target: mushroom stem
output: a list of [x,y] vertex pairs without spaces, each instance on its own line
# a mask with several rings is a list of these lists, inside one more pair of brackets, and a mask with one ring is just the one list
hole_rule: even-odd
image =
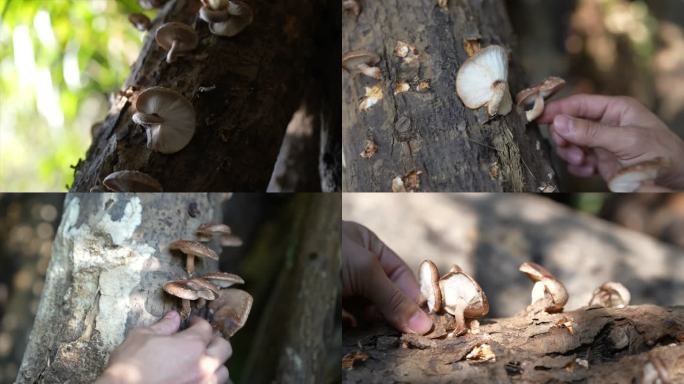
[[180,315],[181,313],[181,318],[185,320],[186,319],[188,318],[191,312],[190,300],[184,299],[182,299],[182,307]]
[[492,97],[488,104],[488,112],[490,116],[496,115],[507,91],[507,86],[505,81],[496,81],[492,86],[492,92],[493,90]]
[[362,63],[358,65],[358,67],[359,71],[363,74],[367,76],[378,80],[381,79],[382,75],[380,68],[376,67],[372,67],[366,64]]
[[543,113],[544,107],[544,98],[538,93],[535,98],[534,104],[532,109],[527,111],[526,112],[526,117],[528,122],[530,122],[536,119]]
[[454,310],[452,311],[455,318],[455,325],[453,333],[456,336],[463,334],[466,330],[466,327],[464,315],[466,304],[460,301],[454,308]]
[[167,54],[166,58],[166,62],[170,64],[176,61],[175,53],[178,45],[178,40],[173,40],[172,44]]
[[191,255],[187,255],[186,262],[186,270],[191,277],[194,273],[195,269],[195,257]]

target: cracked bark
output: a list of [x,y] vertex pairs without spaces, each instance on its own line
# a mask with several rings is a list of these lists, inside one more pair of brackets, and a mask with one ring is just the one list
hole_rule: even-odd
[[[503,2],[490,0],[449,1],[448,11],[439,8],[435,0],[392,0],[383,2],[362,1],[363,10],[358,19],[346,14],[343,21],[342,50],[368,49],[380,55],[383,78],[380,82],[384,97],[378,104],[365,111],[358,111],[365,87],[374,86],[378,81],[361,76],[342,75],[343,155],[346,163],[343,172],[343,189],[349,191],[391,191],[391,180],[414,170],[422,170],[421,191],[534,191],[545,185],[556,187],[557,181],[549,159],[549,149],[536,128],[526,127],[524,112],[515,109],[508,115],[483,123],[476,113],[465,108],[456,95],[455,79],[458,68],[467,57],[463,44],[466,37],[479,36],[483,45],[499,44],[513,51],[509,66],[509,84],[513,95],[524,87],[525,78],[521,67],[516,58],[513,34]],[[419,58],[411,63],[405,62],[392,53],[399,40],[416,46]],[[379,145],[379,151],[370,159],[359,157],[368,138]],[[406,81],[412,86],[410,91],[394,95],[394,85],[399,81]],[[414,90],[420,81],[429,81],[431,87],[422,93]]]
[[[661,307],[650,305],[640,305],[621,309],[593,307],[558,314],[524,313],[508,318],[481,320],[480,333],[450,339],[432,340],[413,335],[401,335],[392,329],[381,327],[362,330],[345,330],[343,337],[343,353],[364,352],[369,356],[365,362],[358,361],[353,368],[343,371],[343,383],[427,382],[432,383],[457,382],[461,383],[560,382],[622,383],[641,382],[646,363],[662,364],[672,383],[684,382],[684,307]],[[475,346],[488,342],[496,356],[496,361],[476,362],[465,358]],[[560,323],[570,324],[572,331]]]
[[[94,138],[85,158],[76,165],[72,191],[85,192],[97,185],[111,172],[119,170],[140,170],[158,179],[166,191],[266,191],[289,121],[308,93],[321,95],[312,114],[324,116],[315,128],[323,133],[312,137],[321,142],[320,157],[329,160],[340,156],[329,153],[339,139],[339,121],[327,105],[337,102],[340,94],[321,90],[326,86],[318,75],[332,45],[327,39],[315,40],[328,34],[332,24],[325,21],[335,15],[326,11],[326,0],[287,0],[273,3],[260,0],[251,1],[255,14],[254,23],[234,38],[222,38],[211,34],[206,23],[198,19],[199,0],[172,0],[159,12],[151,30],[170,20],[190,24],[200,37],[199,47],[171,65],[164,61],[166,52],[157,47],[152,34],[148,33],[137,61],[121,91],[113,97],[111,110]],[[174,154],[167,155],[147,150],[145,130],[132,122],[133,101],[138,92],[152,86],[161,86],[175,89],[191,101],[196,111],[196,132],[188,146]],[[341,165],[331,160],[318,167],[309,166],[309,172],[318,172],[322,181],[316,190],[339,190],[339,182],[330,176]]]
[[[183,259],[169,254],[165,247],[176,239],[193,239],[195,230],[200,223],[221,221],[220,196],[203,194],[71,194],[66,197],[62,219],[53,246],[42,297],[16,383],[85,383],[94,381],[104,367],[112,349],[122,342],[128,330],[139,325],[148,325],[179,304],[164,294],[161,287],[166,281],[185,276]],[[217,270],[217,262],[201,260],[197,266],[199,273]]]

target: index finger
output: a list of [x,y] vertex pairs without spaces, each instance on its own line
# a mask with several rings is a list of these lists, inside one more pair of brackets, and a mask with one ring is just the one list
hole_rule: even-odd
[[177,334],[183,337],[192,337],[199,338],[203,342],[205,346],[210,343],[213,337],[213,330],[211,325],[205,320],[197,316],[194,316],[189,320],[190,326]]
[[379,262],[388,278],[397,285],[400,290],[415,302],[419,302],[420,298],[420,290],[416,279],[409,267],[400,257],[371,231],[369,229],[369,242],[368,247],[371,252],[377,256]]
[[615,102],[615,97],[599,95],[578,94],[550,102],[545,106],[543,114],[538,120],[539,123],[552,123],[555,117],[560,114],[568,115],[574,117],[598,121],[612,125],[619,125],[621,111],[610,108]]

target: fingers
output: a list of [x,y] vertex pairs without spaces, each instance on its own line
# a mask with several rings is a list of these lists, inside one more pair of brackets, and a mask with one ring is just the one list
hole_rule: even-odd
[[594,175],[596,169],[594,165],[590,164],[588,165],[568,165],[568,172],[575,176],[580,177],[586,178]]
[[161,335],[169,335],[173,334],[178,331],[180,324],[180,316],[177,311],[173,310],[165,315],[162,319],[148,327],[150,331],[156,334]]
[[216,372],[216,383],[219,384],[225,384],[229,383],[229,373],[228,369],[224,366],[221,366]]
[[621,150],[623,145],[623,138],[628,135],[627,129],[610,126],[588,120],[574,118],[564,115],[557,115],[553,121],[553,131],[567,141],[578,146],[585,146],[591,148],[602,148],[612,152],[617,152]]
[[[615,119],[619,120],[620,113],[613,113],[614,106],[619,103],[619,98],[609,96],[577,94],[563,99],[553,101],[546,104],[543,115],[538,119],[538,123],[550,123],[554,121],[555,117],[562,114],[580,118],[601,121],[605,123],[618,125]],[[618,112],[622,112],[622,108],[618,108]]]
[[586,159],[585,151],[581,148],[573,145],[574,146],[562,147],[558,147],[556,150],[560,158],[561,158],[571,165],[578,166],[583,165]]
[[642,193],[667,193],[672,192],[672,190],[667,188],[655,185],[642,185],[637,191],[637,192]]
[[201,318],[193,315],[190,319],[190,327],[178,333],[182,337],[187,337],[200,339],[205,345],[209,344],[212,340],[213,336],[213,330],[210,324],[205,320]]
[[224,362],[229,359],[232,354],[232,347],[229,341],[225,339],[217,332],[208,346],[206,351],[206,355],[214,357]]

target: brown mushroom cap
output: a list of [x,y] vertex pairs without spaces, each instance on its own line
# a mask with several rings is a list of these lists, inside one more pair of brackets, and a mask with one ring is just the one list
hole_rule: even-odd
[[213,250],[199,242],[188,240],[176,240],[169,245],[169,251],[179,251],[186,255],[209,258],[218,261],[219,259],[218,255]]
[[209,28],[212,33],[219,36],[232,37],[238,34],[253,22],[253,12],[251,6],[243,1],[239,0],[218,0],[213,8],[208,1],[200,10],[200,18],[209,23]]
[[618,282],[609,281],[603,284],[593,292],[589,305],[600,305],[606,307],[612,307],[621,308],[628,305],[631,299],[631,295],[629,291],[625,286]]
[[208,223],[204,224],[201,224],[196,231],[196,235],[200,241],[210,241],[214,235],[230,235],[232,232],[229,226],[222,224],[217,224]]
[[162,192],[163,190],[162,186],[156,179],[142,172],[126,170],[124,171],[117,171],[110,174],[103,180],[103,185],[109,190],[115,192]]
[[468,274],[463,271],[457,272],[450,272],[440,279],[439,284],[442,291],[445,310],[453,315],[458,316],[453,312],[453,308],[461,303],[465,304],[463,315],[466,318],[478,318],[487,314],[489,310],[489,306],[487,298],[484,292],[477,282]]
[[179,280],[175,281],[171,281],[164,284],[163,289],[166,293],[184,300],[199,300],[200,296],[197,288],[192,287],[187,285],[187,280]]
[[343,55],[342,60],[342,67],[348,71],[352,73],[359,72],[359,65],[364,65],[373,66],[378,64],[381,60],[380,56],[372,52],[365,50],[354,50],[348,52]]
[[155,35],[155,39],[158,45],[165,50],[169,51],[167,58],[167,62],[172,63],[175,59],[175,54],[178,52],[185,52],[193,50],[197,47],[199,39],[195,31],[188,25],[178,22],[170,22],[164,24],[158,28]]
[[129,22],[137,29],[141,31],[146,31],[150,29],[151,25],[151,20],[145,15],[141,13],[131,13],[128,18]]
[[561,78],[552,76],[547,78],[543,82],[519,92],[516,96],[516,104],[519,106],[528,106],[534,104],[533,109],[526,111],[526,116],[528,121],[532,121],[539,117],[543,113],[544,107],[544,99],[551,97],[557,92],[564,87],[566,81]]
[[245,325],[253,302],[252,296],[243,290],[232,288],[221,290],[219,298],[213,301],[209,305],[209,309],[213,315],[212,324],[227,338],[231,337]]
[[145,90],[138,95],[135,104],[136,111],[132,120],[146,129],[148,149],[167,154],[178,152],[189,144],[195,132],[195,112],[192,103],[179,93],[171,89],[160,87],[152,87]]
[[554,278],[553,274],[545,268],[537,263],[531,262],[525,262],[520,265],[519,270],[525,274],[529,279],[536,282],[541,280],[542,278],[547,277]]
[[545,310],[550,313],[561,312],[569,297],[565,286],[550,272],[545,268],[538,264],[531,262],[525,262],[519,268],[529,279],[535,282],[531,295],[531,302],[534,304],[539,301],[544,300],[546,306]]
[[244,280],[238,275],[225,272],[209,272],[200,277],[206,280],[221,288],[227,288],[233,285],[238,284],[244,284]]
[[439,272],[435,264],[429,260],[424,260],[419,267],[419,275],[420,289],[422,294],[427,300],[428,308],[431,313],[436,313],[442,309],[442,295],[439,284]]

